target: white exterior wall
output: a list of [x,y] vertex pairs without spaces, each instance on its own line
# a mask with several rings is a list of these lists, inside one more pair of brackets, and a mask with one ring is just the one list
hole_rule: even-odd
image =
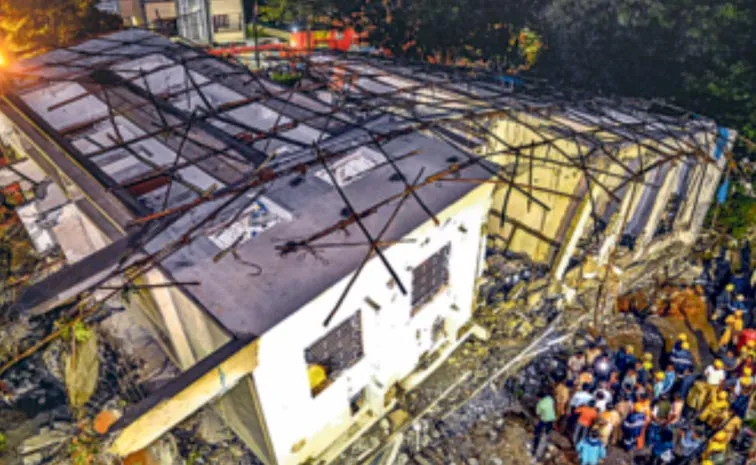
[[[480,271],[478,266],[482,225],[489,209],[490,187],[481,186],[439,217],[442,224],[439,228],[429,221],[408,236],[416,239],[417,243],[395,245],[385,252],[409,293],[404,297],[396,285],[389,289],[390,275],[378,258],[371,259],[327,329],[322,324],[349,281],[347,277],[261,337],[259,349],[259,364],[253,375],[273,448],[280,465],[296,464],[318,453],[349,427],[352,421],[349,400],[364,387],[380,391],[366,394],[375,401],[367,407],[380,412],[383,402],[383,394],[391,384],[404,378],[414,370],[422,353],[432,349],[431,328],[438,315],[446,319],[447,340],[454,340],[460,327],[471,318],[475,278]],[[361,309],[364,357],[336,380],[315,398],[311,395],[304,349]],[[411,316],[412,269],[450,242],[451,246],[449,261],[450,283],[415,315]],[[303,449],[296,454],[292,453],[292,446],[303,439],[307,441]],[[368,296],[382,307],[377,311],[364,301]]]

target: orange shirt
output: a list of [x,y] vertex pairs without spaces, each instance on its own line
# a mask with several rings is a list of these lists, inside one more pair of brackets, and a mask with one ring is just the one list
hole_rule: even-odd
[[575,411],[579,416],[577,423],[585,427],[590,427],[598,417],[598,409],[594,408],[587,405],[579,406]]

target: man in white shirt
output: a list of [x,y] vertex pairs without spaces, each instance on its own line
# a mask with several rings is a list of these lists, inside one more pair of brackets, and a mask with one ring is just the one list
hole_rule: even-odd
[[721,360],[717,359],[714,363],[706,368],[704,372],[704,375],[706,379],[706,383],[707,399],[713,399],[720,388],[726,377],[726,372],[724,369],[724,364]]
[[590,385],[584,384],[579,391],[575,392],[571,400],[570,405],[573,409],[579,407],[583,405],[588,404],[589,401],[594,400],[594,396],[589,393]]

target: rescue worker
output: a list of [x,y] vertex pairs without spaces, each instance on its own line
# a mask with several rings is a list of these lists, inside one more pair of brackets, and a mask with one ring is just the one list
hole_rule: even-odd
[[748,409],[750,400],[755,388],[753,380],[752,371],[751,367],[745,367],[743,370],[743,374],[738,380],[734,390],[735,395],[737,396],[733,403],[732,408],[736,415],[744,419]]
[[673,350],[678,350],[683,346],[681,345],[687,342],[687,335],[684,333],[680,333],[673,347]]
[[[686,341],[679,345],[678,349],[673,348],[670,358],[670,361],[673,365],[677,374],[683,374],[688,367],[693,368],[694,364],[692,353],[690,351],[689,343]],[[676,343],[675,347],[678,347]]]
[[716,428],[725,418],[730,407],[728,400],[729,396],[726,391],[719,391],[715,399],[708,404],[698,419],[707,424],[712,428]]
[[724,369],[724,363],[718,359],[714,361],[713,365],[708,366],[704,372],[706,380],[706,398],[705,402],[707,402],[714,399],[716,393],[722,385],[726,377],[726,372]]
[[619,372],[624,375],[629,368],[634,368],[636,361],[634,354],[634,348],[630,344],[625,347],[620,348],[615,356],[615,365]]
[[647,430],[651,421],[651,414],[652,412],[651,399],[647,392],[643,392],[639,394],[639,399],[635,403],[635,407],[640,408],[642,413],[644,414],[645,421],[641,431],[641,433],[637,440],[637,445],[638,449],[642,449],[645,447],[646,435]]
[[689,408],[694,411],[697,412],[702,410],[706,404],[708,393],[706,381],[700,380],[694,382],[690,388],[686,398],[686,402]]
[[747,310],[747,308],[745,302],[745,298],[743,294],[738,294],[734,301],[730,307],[730,313],[733,314],[738,310],[742,310],[743,311]]
[[650,382],[653,370],[653,355],[650,353],[645,353],[643,357],[643,361],[641,367],[637,370],[637,383],[644,385]]
[[728,412],[722,431],[726,433],[727,437],[725,442],[729,444],[732,440],[738,436],[742,428],[743,423],[740,417],[733,412]]
[[660,398],[664,391],[664,387],[665,387],[664,383],[665,375],[663,371],[656,371],[655,378],[656,382],[653,386],[653,395],[655,400]]
[[748,340],[746,344],[741,349],[738,360],[738,363],[741,363],[748,357],[756,358],[756,340]]
[[727,433],[724,431],[718,431],[708,443],[705,451],[702,456],[702,460],[710,460],[715,465],[720,465],[724,463],[727,446]]
[[728,315],[725,319],[725,327],[723,332],[719,340],[719,346],[721,349],[725,349],[730,346],[733,342],[733,336],[735,324],[736,319],[734,315]]
[[629,414],[623,423],[623,433],[624,437],[623,444],[624,449],[628,451],[634,449],[638,448],[638,442],[646,423],[646,416],[644,413],[644,408],[641,404],[636,404],[633,409],[633,412]]

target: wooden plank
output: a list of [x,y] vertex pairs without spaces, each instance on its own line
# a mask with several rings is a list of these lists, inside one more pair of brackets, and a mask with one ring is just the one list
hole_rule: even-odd
[[[227,392],[255,369],[258,361],[258,341],[257,339],[235,351],[218,364],[212,363],[201,376],[186,386],[182,386],[177,394],[169,395],[140,415],[133,421],[118,432],[115,440],[108,451],[123,458],[145,448],[201,408]],[[180,377],[168,384],[180,384],[185,381]],[[220,349],[217,353],[221,353],[224,349]],[[161,395],[159,390],[156,395]],[[191,376],[191,372],[185,374]]]

